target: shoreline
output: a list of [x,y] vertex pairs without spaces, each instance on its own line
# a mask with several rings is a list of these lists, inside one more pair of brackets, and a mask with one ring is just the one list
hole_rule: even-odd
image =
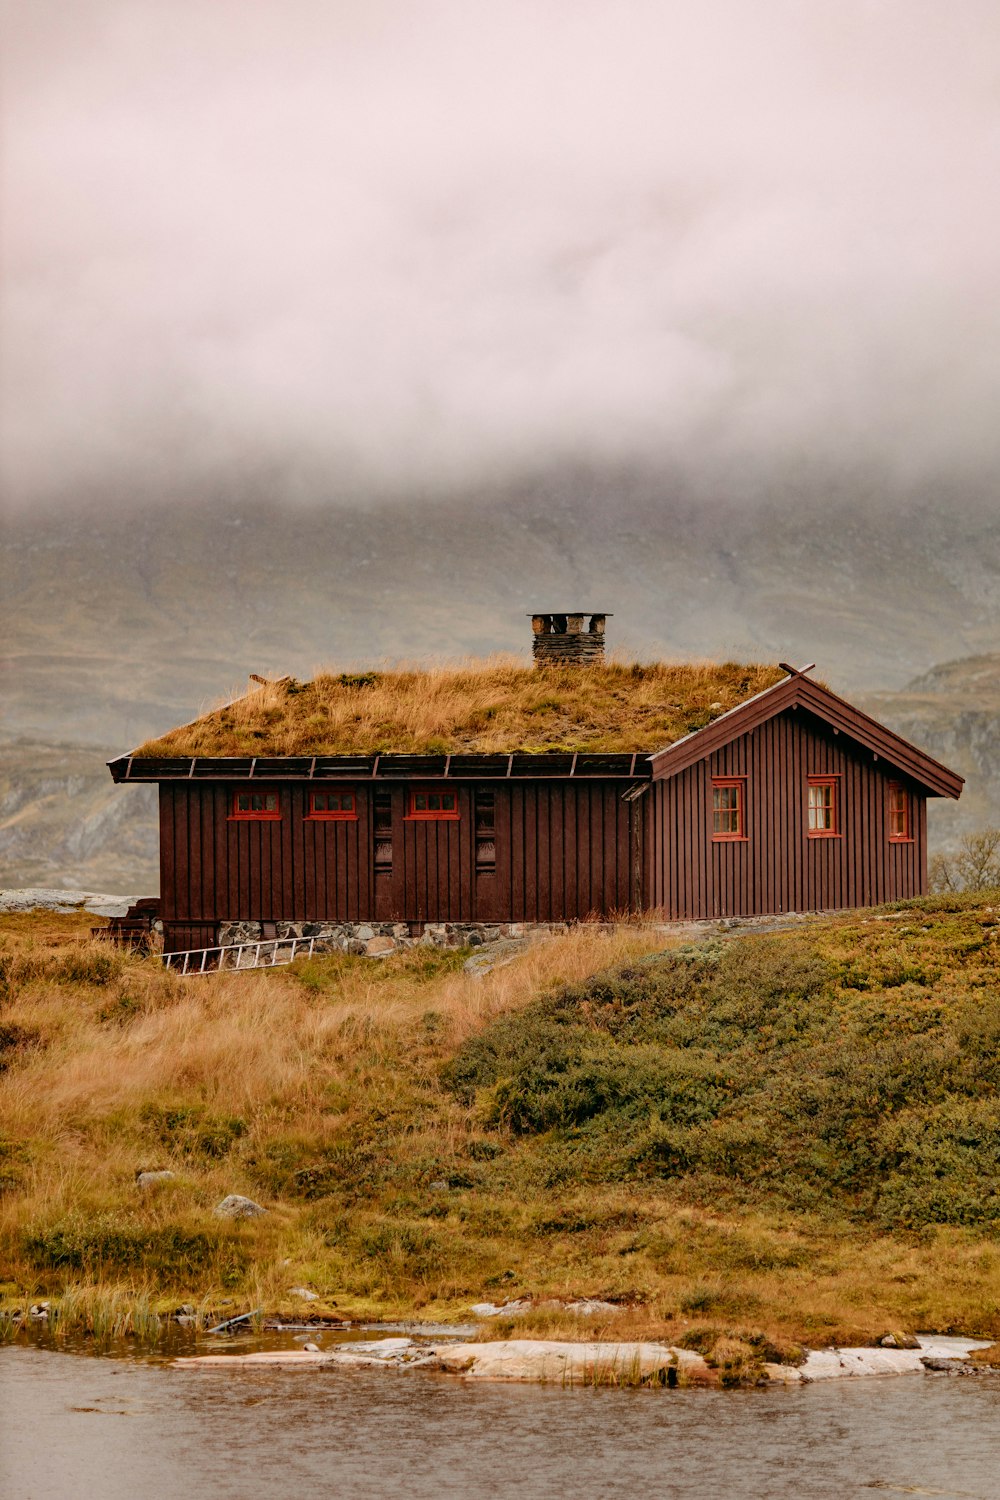
[[[171,1361],[172,1368],[195,1369],[324,1368],[420,1369],[467,1379],[560,1385],[693,1387],[722,1385],[718,1371],[696,1352],[676,1346],[643,1341],[572,1341],[522,1339],[429,1343],[406,1337],[370,1340],[323,1350],[314,1345],[299,1349],[180,1356]],[[970,1364],[968,1356],[976,1350],[990,1347],[990,1341],[950,1336],[917,1336],[918,1349],[853,1347],[810,1350],[801,1365],[764,1363],[754,1384],[801,1385],[830,1379],[933,1374],[999,1374],[997,1367]]]

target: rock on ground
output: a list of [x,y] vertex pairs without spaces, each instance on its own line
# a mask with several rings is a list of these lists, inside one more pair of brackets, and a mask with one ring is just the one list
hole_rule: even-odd
[[268,1210],[247,1197],[235,1193],[224,1198],[213,1211],[216,1216],[227,1218],[251,1218],[265,1215]]
[[147,1189],[164,1182],[175,1180],[176,1173],[168,1169],[161,1170],[150,1170],[138,1171],[135,1178],[136,1186],[142,1189]]

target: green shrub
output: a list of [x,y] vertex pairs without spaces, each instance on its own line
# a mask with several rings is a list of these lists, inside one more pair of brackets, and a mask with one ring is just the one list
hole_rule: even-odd
[[[823,1210],[910,1229],[933,1223],[988,1224],[1000,1222],[996,1161],[1000,1158],[1000,998],[993,984],[976,1000],[966,988],[950,989],[939,963],[921,958],[917,931],[868,934],[846,967],[830,961],[805,937],[749,937],[661,954],[556,990],[518,1013],[501,1017],[463,1045],[442,1070],[442,1083],[486,1125],[537,1143],[537,1158],[522,1157],[522,1168],[552,1187],[575,1182],[683,1178],[700,1200],[765,1201],[779,1209]],[[946,926],[935,954],[946,944],[952,964],[987,963],[961,929]]]

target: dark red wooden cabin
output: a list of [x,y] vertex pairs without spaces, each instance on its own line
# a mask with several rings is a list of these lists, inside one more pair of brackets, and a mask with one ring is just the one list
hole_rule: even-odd
[[423,923],[554,922],[653,910],[668,918],[711,918],[863,906],[919,895],[927,889],[926,800],[931,796],[959,797],[963,779],[802,673],[790,670],[776,685],[659,752],[327,756],[263,758],[120,758],[109,765],[115,781],[160,783],[161,914],[166,951],[212,946],[222,922],[406,922],[418,931]]

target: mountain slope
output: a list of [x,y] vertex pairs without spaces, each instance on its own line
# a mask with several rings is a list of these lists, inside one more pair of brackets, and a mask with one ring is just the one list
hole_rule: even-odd
[[936,661],[989,651],[1000,633],[1000,514],[986,505],[880,507],[871,496],[738,506],[633,478],[541,484],[528,491],[393,506],[293,508],[220,501],[208,509],[167,502],[140,511],[80,505],[72,514],[11,522],[7,532],[2,579],[7,732],[97,744],[115,754],[184,721],[243,686],[250,671],[310,677],[318,666],[528,650],[530,610],[576,608],[611,611],[609,648],[637,658],[817,661],[823,678],[848,697],[902,685]]

